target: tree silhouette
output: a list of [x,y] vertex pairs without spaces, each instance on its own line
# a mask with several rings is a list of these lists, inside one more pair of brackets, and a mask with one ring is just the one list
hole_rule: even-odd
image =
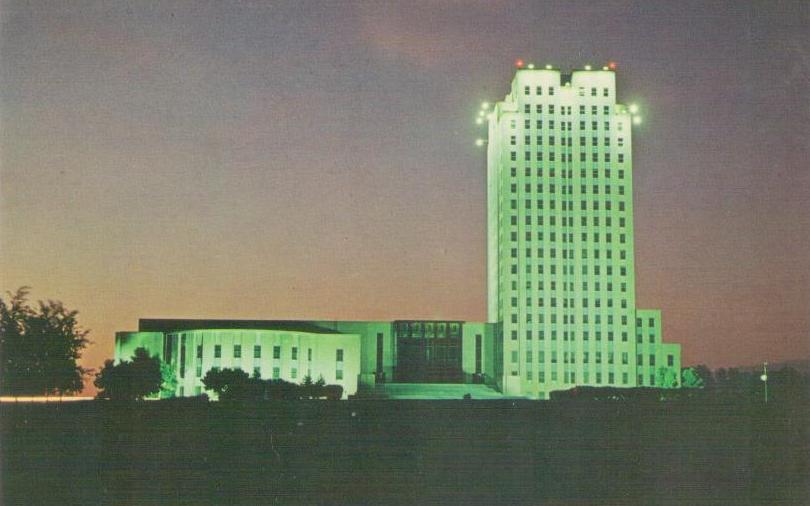
[[682,386],[685,388],[704,388],[705,384],[703,379],[698,373],[695,369],[690,367],[682,370]]
[[111,360],[106,361],[103,369],[96,375],[95,386],[99,388],[98,398],[116,400],[137,400],[149,395],[159,393],[162,384],[161,361],[156,357],[152,357],[145,348],[137,348],[132,360],[116,364]]
[[706,366],[701,364],[694,367],[694,373],[702,380],[704,388],[711,389],[714,387],[715,383],[714,376],[711,369]]
[[656,375],[657,373],[656,384],[663,388],[675,388],[677,385],[677,372],[673,368],[667,367],[661,367],[657,368]]
[[226,369],[211,368],[202,379],[205,389],[216,393],[220,400],[234,399],[241,397],[250,379],[249,375],[244,370],[238,369],[224,368]]
[[177,385],[177,379],[175,369],[169,364],[162,361],[160,363],[161,378],[160,397],[163,398],[169,398],[174,397]]
[[77,321],[77,311],[66,309],[60,301],[39,301],[36,309],[28,304],[29,287],[21,287],[14,293],[8,292],[9,298],[8,302],[0,298],[0,387],[0,392],[7,395],[60,395],[82,391],[83,377],[91,371],[76,365],[82,351],[89,342],[86,337],[89,332],[80,328]]

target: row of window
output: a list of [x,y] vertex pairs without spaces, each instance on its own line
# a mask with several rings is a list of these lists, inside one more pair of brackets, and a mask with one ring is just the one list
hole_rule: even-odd
[[[572,371],[566,371],[564,377],[564,383],[576,383],[576,373]],[[603,376],[601,372],[595,372],[595,384],[603,384]],[[608,375],[606,385],[615,384],[615,375],[611,371]],[[538,382],[542,384],[546,381],[545,371],[538,371]],[[552,382],[558,382],[558,371],[552,369],[550,376]],[[622,373],[622,385],[629,385],[629,377],[627,372]],[[590,383],[590,376],[588,371],[583,371],[583,383],[586,384]],[[655,386],[655,375],[650,373],[648,386]],[[526,381],[533,381],[533,375],[532,371],[526,371]],[[639,374],[637,380],[639,386],[644,386],[643,375]],[[517,371],[513,371],[511,375],[518,376]]]
[[[563,324],[575,324],[575,314],[563,314]],[[606,322],[609,326],[614,324],[614,315],[611,314],[606,315]],[[594,324],[599,325],[603,322],[600,314],[594,314]],[[550,315],[550,324],[557,324],[557,316],[555,312]],[[627,315],[620,315],[621,326],[627,326]],[[583,319],[582,323],[589,324],[590,322],[589,313],[583,314]],[[538,323],[543,324],[544,322],[544,313],[538,313]],[[526,323],[532,323],[533,319],[531,313],[526,313]],[[517,318],[518,314],[512,314],[512,323],[514,324],[518,323]],[[587,299],[583,299],[584,302]]]
[[[573,177],[573,171],[569,169],[560,171],[560,178],[565,179],[565,178],[572,179]],[[536,174],[537,178],[543,178],[543,166],[536,167]],[[594,166],[592,169],[592,177],[596,180],[599,176],[598,167]],[[611,170],[609,166],[604,168],[604,177],[609,179],[611,176]],[[528,166],[524,168],[524,176],[527,178],[531,177],[531,167]],[[585,179],[587,176],[587,168],[580,168],[580,178]],[[555,169],[552,165],[549,169],[548,177],[555,178]],[[513,178],[517,177],[517,167],[511,167],[510,175]],[[625,170],[619,168],[618,173],[618,179],[624,179]]]
[[[564,330],[562,334],[563,338],[562,341],[565,342],[571,341],[572,342],[576,340],[576,335],[574,331]],[[590,330],[582,330],[582,341],[590,341]],[[549,333],[552,341],[557,341],[558,332],[557,329],[552,329]],[[600,342],[602,341],[602,334],[601,330],[594,331],[595,341]],[[544,342],[546,333],[545,329],[538,330],[538,339]],[[614,342],[614,333],[612,330],[606,332],[608,342]],[[626,330],[621,333],[621,342],[629,342]],[[527,340],[531,341],[533,335],[531,330],[527,330],[525,335]],[[517,338],[518,332],[514,330],[511,333],[512,340],[516,342]]]
[[[561,121],[562,130],[573,131],[572,122],[568,121]],[[531,119],[524,119],[524,129],[528,130],[532,128]],[[511,119],[509,125],[511,130],[517,130],[517,119]],[[579,126],[581,131],[585,131],[587,123],[585,120],[580,120]],[[597,130],[599,121],[592,120],[590,125],[592,130]],[[603,128],[606,132],[610,130],[610,121],[603,121]],[[537,129],[541,129],[543,128],[541,119],[535,119],[535,124]],[[617,122],[617,131],[623,131],[623,122]],[[549,120],[549,129],[554,129],[554,120]],[[568,113],[570,116],[570,106],[568,109]],[[566,114],[563,109],[563,114]]]
[[[534,161],[543,162],[545,157],[543,151],[536,151]],[[562,153],[561,161],[573,162],[573,155],[570,153]],[[548,151],[548,162],[556,161],[556,153],[553,151]],[[529,162],[533,161],[530,151],[525,151],[523,161]],[[611,162],[611,153],[606,152],[603,157],[603,162]],[[591,162],[599,162],[598,152],[593,152],[591,158]],[[510,161],[517,161],[517,152],[511,150],[510,155]],[[587,157],[585,152],[580,152],[580,162],[587,162]],[[624,153],[619,153],[617,158],[619,163],[624,163]],[[549,145],[554,147],[554,137],[549,137]],[[567,146],[572,146],[572,137],[567,138]],[[562,146],[566,146],[566,139],[561,138]]]
[[[590,225],[594,227],[613,227],[613,222],[612,217],[608,216],[604,218],[604,224],[600,223],[600,217],[597,215],[592,217]],[[569,226],[574,227],[574,218],[570,217],[562,216],[560,225],[564,227]],[[587,216],[580,215],[580,227],[586,227],[589,225]],[[626,228],[626,221],[625,217],[620,217],[618,221],[618,228]],[[549,226],[556,226],[556,216],[549,216]],[[524,209],[531,209],[531,203],[527,199],[524,205]],[[512,241],[517,241],[517,232],[513,231],[511,233]],[[531,241],[531,231],[526,231],[526,240]],[[538,231],[539,237],[539,241],[543,239],[542,231]],[[537,225],[542,226],[542,221]]]
[[[554,308],[558,307],[557,302],[558,298],[551,296],[553,297],[541,297],[537,298],[537,307],[544,308],[546,299],[550,302],[549,307]],[[562,298],[562,308],[575,309],[575,298]],[[511,308],[518,308],[518,297],[511,297]],[[531,297],[526,297],[525,304],[526,309],[534,306]],[[606,298],[606,307],[612,308],[614,299],[612,298]],[[602,306],[600,297],[599,298],[594,299],[594,307],[599,308]],[[626,304],[625,299],[622,299],[622,307],[625,308]],[[587,309],[587,304],[582,306]],[[583,301],[587,301],[589,299],[583,299]]]
[[[522,145],[528,146],[532,145],[532,135],[525,135],[523,141],[524,141]],[[543,145],[545,137],[546,136],[538,135],[534,137],[536,145]],[[596,135],[591,138],[590,146],[599,147],[599,139]],[[579,144],[582,148],[588,145],[586,141],[588,139],[584,136],[579,136]],[[552,146],[555,145],[556,136],[550,135],[548,137],[548,144]],[[573,138],[569,137],[565,138],[561,137],[561,145],[571,145],[569,141]],[[510,138],[510,145],[515,146],[517,145],[517,136],[513,134]],[[602,145],[609,147],[611,144],[610,137],[604,137]],[[623,147],[623,138],[619,137],[617,140],[618,147]]]
[[[562,281],[560,289],[563,291],[573,291],[575,290],[573,281]],[[548,290],[554,292],[558,289],[557,281],[553,279],[549,281]],[[547,289],[543,279],[539,279],[537,289],[539,291],[544,291]],[[532,282],[530,278],[525,281],[525,291],[532,291]],[[601,292],[601,284],[599,281],[595,281],[593,290],[596,292]],[[582,281],[582,292],[588,292],[589,285],[587,281]],[[613,283],[609,281],[606,284],[606,291],[611,292],[613,291]],[[512,291],[517,291],[517,281],[513,280],[512,283]]]
[[[585,351],[580,353],[564,351],[562,354],[563,364],[576,364],[579,359],[584,364],[591,364],[591,352]],[[546,363],[546,355],[545,350],[538,350],[537,357],[538,364],[542,365]],[[603,354],[600,350],[593,353],[594,363],[598,365],[603,363]],[[611,365],[615,364],[615,360],[616,354],[612,352],[605,353],[606,364]],[[535,354],[530,350],[525,350],[525,362],[529,364],[533,363]],[[629,365],[629,352],[621,352],[620,359],[622,365]],[[558,363],[558,351],[552,350],[549,355],[550,359],[550,363],[554,364]],[[656,354],[648,354],[647,366],[656,366]],[[644,366],[644,355],[637,353],[635,366]],[[518,351],[511,351],[511,363],[515,364],[518,363]],[[667,365],[671,367],[674,366],[674,355],[667,355]]]
[[[528,118],[523,120],[523,130],[543,130],[545,125],[548,130],[555,130],[559,123],[560,130],[564,132],[574,132],[573,122],[569,121],[559,121],[552,119],[545,120],[541,119],[533,119]],[[599,122],[595,120],[590,120],[590,126],[586,120],[579,120],[579,131],[581,134],[590,133],[595,136],[595,132],[599,130]],[[602,129],[606,132],[610,132],[610,121],[602,121]],[[511,130],[517,130],[516,125],[516,120],[510,121]],[[617,131],[624,131],[621,122],[617,124]],[[607,141],[606,145],[611,144]]]
[[[562,206],[561,211],[571,211],[573,202],[565,201],[561,201]],[[600,201],[594,199],[591,203],[591,210],[596,211],[600,211]],[[549,199],[547,202],[548,204],[548,209],[552,210],[556,210],[556,200]],[[607,211],[612,211],[612,201],[605,201],[604,209]],[[626,207],[624,201],[619,201],[618,203],[619,212],[624,212]],[[536,201],[537,209],[544,209],[543,199],[537,199]],[[513,225],[517,225],[517,215],[511,213],[510,218]],[[581,206],[581,211],[587,211],[587,201],[580,201]],[[530,221],[526,224],[531,224]]]
[[[563,262],[561,274],[564,275],[574,275],[575,272],[574,265],[567,265]],[[525,258],[525,274],[532,274],[532,258]],[[563,255],[563,260],[567,259],[572,260],[574,259],[574,249],[563,250],[564,252],[567,251],[568,255]],[[557,275],[556,263],[549,263],[549,274],[553,276]],[[545,273],[545,263],[537,263],[537,274],[544,275]],[[511,274],[518,274],[517,264],[513,263],[511,266]],[[624,282],[621,282],[621,291],[626,292],[626,286]],[[517,290],[516,281],[513,281],[513,290]],[[584,285],[583,289],[587,291],[587,285]],[[624,259],[626,255],[622,255],[621,258]],[[595,254],[598,250],[594,250]],[[624,253],[623,249],[620,253]],[[583,258],[587,258],[586,254]],[[598,254],[596,258],[598,260]]]
[[[573,185],[560,185],[561,194],[573,195]],[[548,183],[548,194],[555,194],[558,186],[554,183]],[[596,195],[600,194],[600,185],[594,183],[591,188],[591,194]],[[588,187],[584,184],[580,184],[580,195],[588,195]],[[613,187],[606,183],[603,188],[604,194],[610,195]],[[536,192],[540,194],[544,194],[543,187],[543,183],[536,183]],[[532,203],[532,199],[525,199],[524,204],[524,208],[531,209]],[[511,209],[517,209],[518,204],[516,199],[511,199],[510,204]],[[511,193],[517,193],[516,183],[511,183]],[[531,193],[530,183],[525,183],[525,193]],[[619,195],[624,195],[624,186],[621,185],[615,188],[618,188]],[[542,209],[542,200],[538,200],[538,208]]]
[[[536,114],[542,114],[544,104],[540,103],[536,103],[534,108],[531,107],[532,104],[524,103],[524,114],[530,114],[533,112]],[[571,106],[564,106],[560,106],[560,115],[572,115]],[[545,104],[547,113],[550,114],[555,114],[555,104]],[[605,115],[609,115],[611,111],[611,105],[602,105],[602,113]],[[595,115],[599,114],[599,107],[596,105],[591,105],[590,110],[590,114]],[[584,115],[588,113],[586,106],[581,104],[578,110],[580,115]]]
[[[563,330],[563,341],[574,341],[576,337],[575,331]],[[590,330],[582,330],[582,341],[590,341]],[[538,338],[541,342],[545,340],[546,333],[545,329],[540,329],[538,332]],[[595,341],[602,341],[602,334],[601,330],[594,330]],[[614,332],[611,330],[606,332],[607,339],[608,343],[614,341]],[[557,329],[551,329],[550,333],[551,341],[557,341]],[[625,331],[621,331],[621,342],[628,342],[628,333]],[[533,334],[533,330],[526,330],[525,333],[526,340],[531,341]],[[518,338],[518,330],[511,330],[511,339],[515,342]]]
[[[655,318],[651,317],[649,318],[648,319],[648,326],[651,327],[655,327],[656,322]],[[642,318],[637,318],[636,321],[636,327],[640,328],[641,326],[642,328],[643,324]]]
[[[535,95],[539,96],[543,96],[543,86],[535,86]],[[548,86],[547,89],[547,94],[550,96],[554,96],[555,88],[554,86]],[[524,95],[531,95],[531,86],[524,86]]]
[[[232,350],[232,358],[242,358],[242,344],[234,344]],[[262,357],[262,347],[256,344],[253,348],[253,359],[259,359]],[[222,345],[218,344],[214,346],[214,358],[222,358]],[[281,346],[273,346],[273,359],[281,359]],[[293,346],[290,350],[292,360],[298,360],[298,347]],[[203,359],[203,345],[197,345],[196,352],[197,359]],[[343,349],[336,349],[336,362],[343,362]],[[312,362],[312,348],[307,348],[307,360]]]
[[[560,171],[560,179],[573,179],[573,170],[569,169],[567,171],[564,169]],[[591,170],[591,176],[595,179],[599,178],[599,170],[595,163]],[[584,179],[588,176],[588,171],[584,167],[579,170],[579,178]],[[532,176],[532,167],[524,167],[524,176],[528,178]],[[538,183],[539,179],[543,178],[543,167],[537,167],[537,173]],[[517,178],[517,167],[512,167],[509,175],[513,178]],[[610,180],[610,166],[604,168],[604,177]],[[549,170],[547,177],[554,178],[555,174],[553,165]],[[624,170],[619,168],[618,173],[619,179],[624,179]]]

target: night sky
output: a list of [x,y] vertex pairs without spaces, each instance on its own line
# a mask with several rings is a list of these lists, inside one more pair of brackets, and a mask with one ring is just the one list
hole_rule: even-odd
[[0,289],[33,286],[32,299],[58,299],[78,311],[95,344],[85,351],[85,364],[95,368],[112,355],[115,330],[136,330],[138,317],[379,319],[418,318],[485,320],[485,171],[483,151],[473,145],[481,131],[473,122],[481,100],[500,100],[509,90],[515,58],[567,68],[617,61],[618,100],[639,103],[645,121],[634,133],[637,306],[663,309],[664,340],[682,343],[684,364],[704,363],[716,367],[810,357],[810,91],[810,2],[701,2],[413,2],[255,2],[2,2],[0,40]]

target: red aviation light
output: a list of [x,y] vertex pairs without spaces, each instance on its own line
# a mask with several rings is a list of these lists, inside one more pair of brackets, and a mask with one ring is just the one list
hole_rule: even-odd
[[617,66],[616,62],[612,61],[611,60],[608,64],[608,68],[615,71],[617,67]]
[[517,59],[515,62],[515,66],[520,69],[524,67],[524,60],[522,59]]

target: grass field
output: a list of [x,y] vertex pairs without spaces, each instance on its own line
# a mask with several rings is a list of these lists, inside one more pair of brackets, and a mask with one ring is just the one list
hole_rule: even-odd
[[505,401],[285,401],[239,405],[175,401],[118,405],[107,402],[83,402],[45,405],[1,404],[2,504],[615,504],[810,504],[810,408],[806,406],[610,402],[568,403]]

